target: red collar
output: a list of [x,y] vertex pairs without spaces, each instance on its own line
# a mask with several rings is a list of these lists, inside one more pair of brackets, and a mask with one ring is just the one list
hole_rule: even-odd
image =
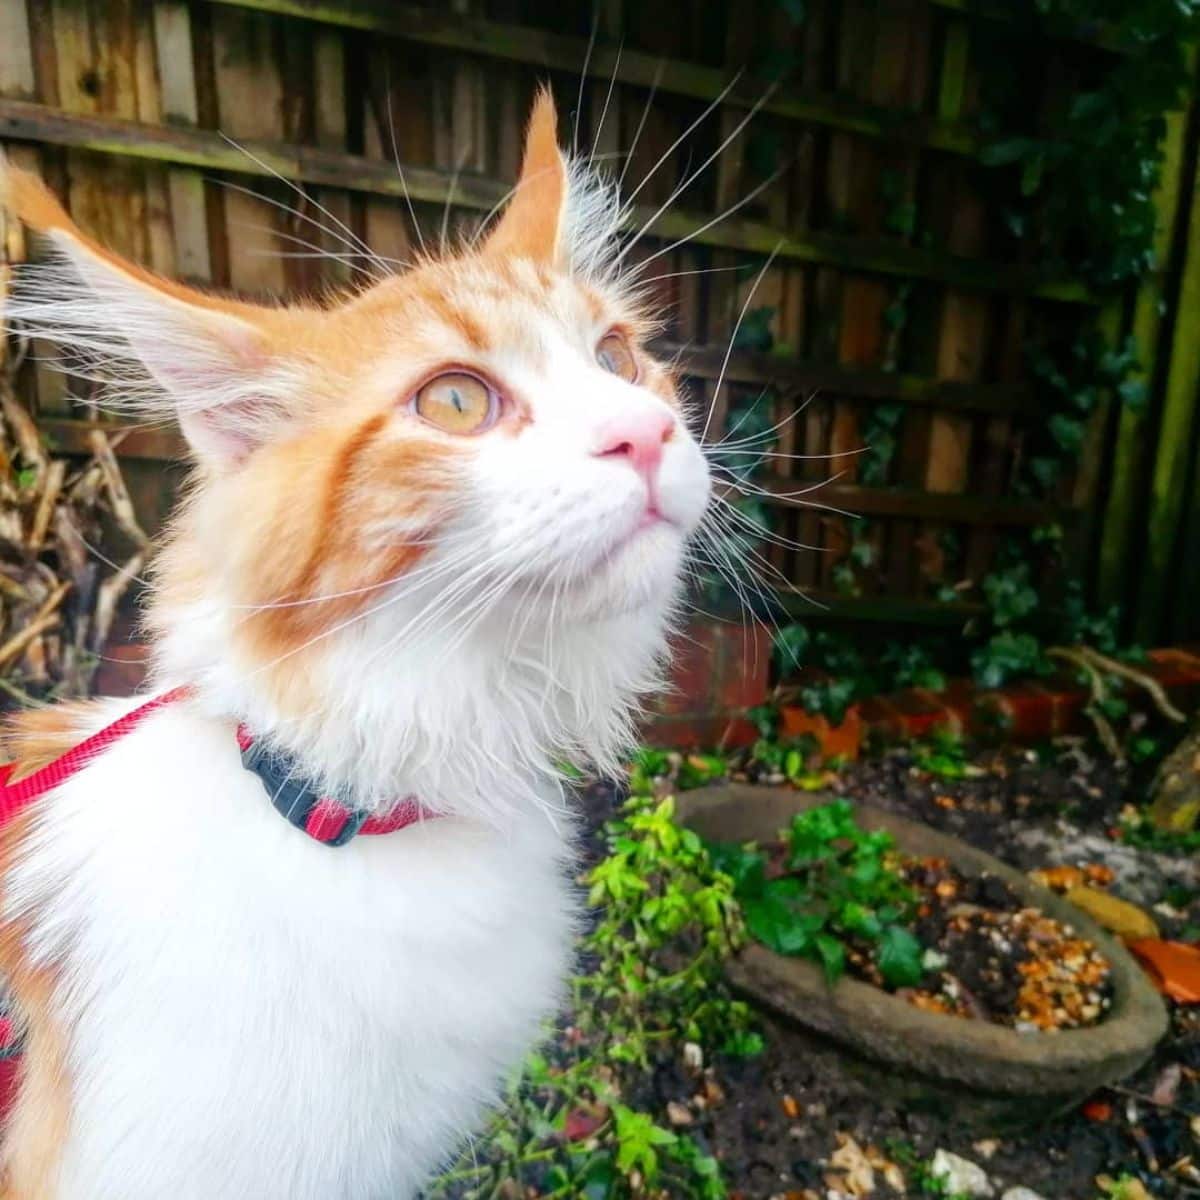
[[[404,798],[383,816],[375,816],[353,811],[333,799],[314,794],[292,778],[294,773],[282,757],[271,753],[242,727],[238,729],[238,743],[245,767],[260,777],[274,806],[289,822],[315,840],[329,846],[343,845],[357,834],[376,835],[397,832],[417,822],[438,815],[426,811],[415,798]],[[88,765],[98,755],[131,732],[156,711],[191,696],[191,688],[184,685],[153,698],[92,735],[60,757],[17,782],[9,783],[17,763],[0,764],[0,827],[10,822],[36,798],[54,789]]]

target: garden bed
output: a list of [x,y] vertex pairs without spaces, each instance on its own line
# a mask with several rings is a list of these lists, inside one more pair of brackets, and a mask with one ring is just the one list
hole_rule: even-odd
[[[898,1101],[933,1109],[979,1125],[1038,1120],[1072,1106],[1096,1088],[1132,1073],[1148,1058],[1167,1025],[1162,1003],[1132,958],[1092,920],[1066,902],[985,853],[920,824],[859,805],[857,815],[864,828],[889,832],[906,854],[950,860],[965,874],[998,882],[1029,906],[1084,936],[1111,966],[1112,1004],[1108,1019],[1089,1028],[1064,1030],[1053,1036],[1025,1034],[988,1021],[962,1021],[920,1008],[859,979],[846,978],[831,990],[821,969],[804,959],[784,957],[759,945],[749,945],[729,971],[736,985],[760,1004],[810,1030],[833,1038],[868,1062],[888,1065],[881,1077]],[[708,839],[724,842],[769,841],[799,813],[826,799],[792,790],[732,784],[689,792],[680,798],[680,819]]]
[[[666,1195],[734,1200],[827,1200],[831,1195],[934,1200],[948,1193],[930,1178],[930,1164],[939,1149],[969,1159],[986,1171],[998,1196],[1021,1184],[1043,1200],[1102,1200],[1097,1177],[1140,1178],[1154,1198],[1193,1197],[1200,1182],[1192,1158],[1199,1143],[1193,1129],[1200,1116],[1200,1007],[1171,1007],[1171,1028],[1149,1062],[1128,1078],[1092,1093],[1083,1105],[1016,1135],[981,1135],[920,1107],[881,1103],[880,1077],[832,1039],[766,1013],[757,1023],[762,1052],[745,1058],[704,1040],[704,1051],[683,1036],[662,1045],[647,1067],[622,1071],[620,1103],[654,1120],[657,1132],[638,1127],[647,1138],[677,1137],[694,1153],[719,1163],[721,1181],[708,1190],[667,1183]],[[1066,863],[1112,867],[1112,891],[1145,907],[1168,937],[1194,939],[1200,929],[1200,902],[1193,861],[1110,838],[1124,806],[1139,794],[1140,780],[1072,746],[1045,755],[1014,748],[962,753],[945,762],[918,745],[867,757],[828,775],[822,785],[852,800],[923,822],[996,855],[1023,872]],[[527,1085],[525,1116],[503,1126],[533,1148],[522,1165],[515,1161],[510,1143],[498,1136],[478,1139],[455,1176],[429,1194],[439,1200],[586,1194],[583,1190],[556,1192],[551,1165],[563,1161],[563,1130],[546,1126],[544,1089]],[[620,811],[623,795],[605,785],[583,790],[585,867],[604,866],[614,849],[604,824]],[[577,1009],[569,1012],[541,1059],[554,1072],[612,1043],[602,1030],[581,1029]],[[614,1139],[603,1111],[580,1101],[564,1131],[598,1154]],[[627,1115],[625,1153],[642,1145]],[[865,1177],[864,1162],[874,1162],[871,1190],[857,1190]],[[578,970],[593,971],[593,940]],[[940,1022],[961,1028],[979,1024],[942,1017]],[[673,1147],[658,1145],[664,1159]]]

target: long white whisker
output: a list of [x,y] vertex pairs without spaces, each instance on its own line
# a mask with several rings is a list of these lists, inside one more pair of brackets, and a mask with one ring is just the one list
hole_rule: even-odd
[[589,162],[594,162],[597,149],[609,108],[620,67],[621,57],[623,49],[623,41],[617,47],[612,75],[610,79],[599,121],[595,130],[592,145],[588,157]]
[[[303,199],[314,206],[320,213],[331,220],[355,244],[371,258],[376,259],[369,245],[335,215],[317,201],[303,188],[283,175],[268,163],[248,151],[235,140],[222,132],[220,135],[226,142],[292,190]],[[384,275],[388,273],[383,263],[379,263]]]
[[777,256],[781,242],[772,251],[754,281],[740,311],[729,340],[727,348],[713,393],[713,402],[710,406],[701,438],[702,442],[706,439],[717,396],[722,388],[736,339],[759,285]]
[[759,184],[738,201],[687,235],[649,255],[638,264],[637,270],[642,270],[650,263],[690,242],[738,211],[778,180],[786,168],[780,169]]
[[591,59],[597,36],[600,16],[598,1],[593,6],[593,18],[584,60],[581,70],[577,98],[577,104],[572,135],[572,153],[578,155],[578,148],[579,130],[582,117],[584,91]]
[[[333,230],[309,215],[294,207],[256,190],[227,180],[209,177],[212,182],[224,188],[250,197],[309,224],[326,236],[334,239],[348,250],[369,260],[374,260],[376,256],[368,249],[363,249],[360,240],[351,241],[337,231]],[[307,194],[301,193],[307,198]]]
[[742,131],[777,89],[777,85],[772,85],[739,122],[735,126],[729,135],[721,141],[717,148],[699,167],[687,174],[682,183],[677,186],[634,236],[621,250],[615,258],[618,263],[649,230],[658,219],[676,200],[720,155]]
[[[636,198],[662,165],[687,137],[714,111],[718,108],[740,79],[743,72],[739,70],[714,99],[684,130],[667,148],[651,167],[638,185],[628,196],[624,197],[624,205],[627,210]],[[672,200],[678,194],[680,189],[676,189],[672,194]],[[724,148],[724,143],[717,152]]]
[[392,89],[389,60],[386,71],[385,80],[387,91],[386,99],[389,129],[394,161],[411,221],[417,238],[420,251],[425,254],[425,241],[416,216],[399,155],[392,101]]
[[627,154],[626,161],[618,180],[618,191],[622,188],[649,114],[652,104],[660,83],[664,67],[664,61],[660,59],[655,74],[643,111]]

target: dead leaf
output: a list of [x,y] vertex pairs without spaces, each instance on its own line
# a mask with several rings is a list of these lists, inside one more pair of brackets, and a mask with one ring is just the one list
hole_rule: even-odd
[[868,1196],[873,1195],[875,1188],[875,1176],[874,1169],[863,1150],[854,1139],[847,1134],[837,1133],[838,1147],[830,1157],[829,1165],[841,1173],[841,1180],[833,1185],[855,1197]]
[[1179,1004],[1200,1004],[1200,947],[1184,943],[1152,938],[1145,938],[1127,943],[1128,947],[1147,969],[1161,992]]
[[576,1107],[568,1112],[564,1121],[563,1134],[568,1142],[582,1141],[597,1132],[608,1118],[608,1109],[601,1104]]

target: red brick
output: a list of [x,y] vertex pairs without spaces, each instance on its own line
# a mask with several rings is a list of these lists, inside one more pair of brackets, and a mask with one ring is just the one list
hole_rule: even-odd
[[946,688],[939,692],[928,691],[920,694],[928,696],[931,702],[939,703],[952,720],[951,727],[961,734],[973,731],[976,719],[977,688],[970,679],[953,679],[948,681]]
[[700,717],[672,716],[661,716],[653,718],[643,725],[642,736],[646,744],[659,747],[695,750],[711,750],[718,744],[730,721],[726,718],[712,715]]
[[672,641],[672,661],[668,688],[650,704],[651,710],[660,714],[673,715],[708,712],[712,710],[716,689],[715,680],[720,660],[720,627],[714,623],[694,622]]
[[870,736],[885,741],[896,741],[903,739],[904,729],[901,716],[885,696],[870,696],[859,702],[858,706],[863,723]]
[[717,628],[716,632],[719,645],[718,668],[713,682],[717,707],[723,711],[743,711],[767,701],[771,655],[771,640],[767,631],[756,624],[748,628],[731,625]]
[[898,716],[904,736],[908,738],[926,738],[935,730],[952,724],[953,716],[943,704],[930,702],[926,697],[929,693],[907,690],[891,694],[888,699]]
[[1010,723],[1006,731],[1009,736],[1019,740],[1023,739],[1040,740],[1052,736],[1055,722],[1055,702],[1053,693],[1035,684],[1013,684],[1001,692]]

